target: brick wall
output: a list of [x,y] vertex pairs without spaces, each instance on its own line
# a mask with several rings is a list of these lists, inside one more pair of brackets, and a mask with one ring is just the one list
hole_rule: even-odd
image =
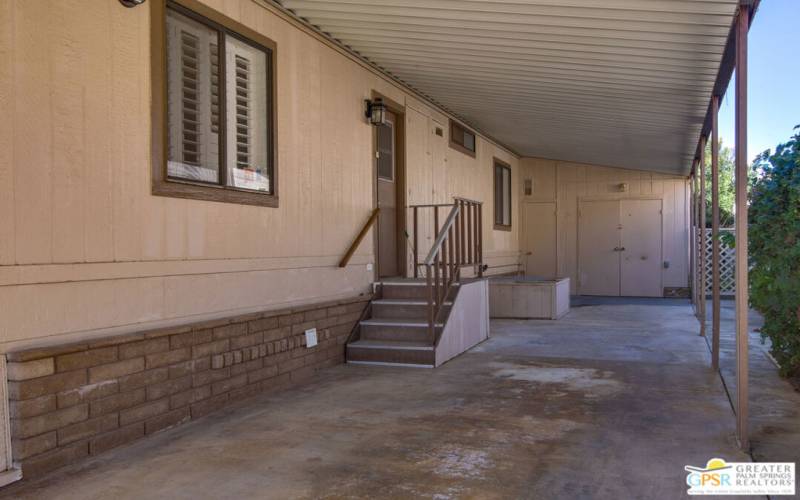
[[[7,353],[13,459],[22,465],[24,478],[34,477],[87,456],[97,454],[169,427],[198,418],[230,403],[262,392],[283,389],[307,380],[320,369],[344,362],[344,343],[369,298],[359,297],[353,299],[231,318],[181,327],[106,338],[86,343],[65,345]],[[304,332],[311,328],[317,328],[319,344],[307,349]]]

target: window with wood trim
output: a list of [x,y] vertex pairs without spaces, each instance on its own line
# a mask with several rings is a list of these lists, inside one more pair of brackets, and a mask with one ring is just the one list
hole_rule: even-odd
[[494,162],[494,217],[495,229],[503,229],[508,230],[511,226],[511,170],[509,165],[495,159]]
[[475,157],[476,155],[476,137],[475,133],[467,129],[460,124],[450,119],[450,134],[449,141],[450,147],[470,156]]
[[269,48],[237,30],[242,26],[200,5],[202,14],[184,6],[194,2],[168,2],[162,18],[165,24],[164,49],[164,79],[166,104],[163,123],[166,128],[165,161],[163,176],[154,179],[154,193],[239,203],[276,206],[273,103],[274,90],[273,73],[274,43]]

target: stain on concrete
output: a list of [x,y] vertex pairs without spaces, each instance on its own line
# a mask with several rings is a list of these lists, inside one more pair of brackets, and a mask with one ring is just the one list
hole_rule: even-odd
[[612,379],[612,373],[608,371],[602,371],[594,369],[528,365],[507,363],[491,363],[490,366],[496,370],[492,374],[497,377],[540,384],[557,384],[573,391],[583,391],[586,397],[596,398],[613,395],[622,389],[622,384],[616,380]]
[[484,479],[486,470],[495,467],[487,452],[479,449],[469,449],[450,444],[438,448],[432,452],[428,458],[417,463],[421,466],[429,467],[434,474],[451,478],[465,478]]

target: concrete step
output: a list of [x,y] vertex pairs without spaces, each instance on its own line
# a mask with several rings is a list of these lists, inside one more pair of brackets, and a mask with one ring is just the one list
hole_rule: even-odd
[[379,340],[362,339],[347,345],[347,363],[354,363],[383,364],[394,365],[432,367],[435,365],[435,351],[433,345],[426,342]]
[[[427,321],[416,319],[378,318],[360,321],[360,334],[362,339],[389,341],[402,341],[431,342],[430,334]],[[443,326],[441,323],[436,325],[436,334],[440,333]]]
[[[428,314],[428,304],[427,300],[410,299],[381,299],[372,301],[372,319],[390,319],[394,318],[399,319],[410,319],[427,320]],[[440,317],[447,317],[448,311],[453,302],[448,301],[443,304],[444,311]]]

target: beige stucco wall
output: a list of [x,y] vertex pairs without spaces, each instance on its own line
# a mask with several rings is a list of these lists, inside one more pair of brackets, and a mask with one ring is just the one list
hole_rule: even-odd
[[491,230],[492,156],[511,163],[516,190],[517,158],[480,136],[475,160],[448,147],[432,152],[427,140],[432,122],[447,126],[447,117],[422,100],[326,44],[277,13],[252,0],[210,0],[206,3],[277,42],[279,209],[159,197],[150,195],[150,11],[146,5],[129,10],[110,0],[65,0],[56,2],[0,1],[0,339],[4,349],[159,326],[350,295],[367,290],[374,274],[366,268],[374,259],[371,237],[366,239],[346,270],[335,267],[373,206],[372,173],[372,129],[363,119],[363,101],[375,90],[406,106],[409,204],[445,200],[457,194],[488,203],[484,216],[484,252],[490,265],[517,262],[518,233]]
[[[689,259],[688,222],[689,188],[687,179],[677,176],[645,171],[640,171],[533,158],[521,158],[519,169],[519,199],[523,202],[556,202],[556,231],[557,275],[570,278],[572,293],[577,292],[578,256],[578,204],[581,199],[662,199],[662,244],[663,260],[670,263],[669,268],[661,270],[663,287],[688,287]],[[532,179],[534,188],[531,195],[525,196],[523,192],[524,179]],[[521,231],[536,231],[536,221],[524,221]],[[627,192],[619,192],[620,183],[628,183]]]

